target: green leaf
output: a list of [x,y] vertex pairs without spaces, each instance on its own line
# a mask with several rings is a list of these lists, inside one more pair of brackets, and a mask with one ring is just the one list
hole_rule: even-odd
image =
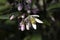
[[42,40],[41,35],[33,35],[31,39],[32,40]]
[[0,19],[9,19],[9,15],[0,15]]
[[5,5],[0,6],[0,12],[1,12],[11,7],[11,6],[7,4]]
[[47,8],[47,12],[48,11],[55,8],[60,8],[60,3],[54,3],[56,4],[52,4]]
[[5,15],[0,15],[0,19],[9,19],[11,17],[9,16],[15,15],[15,17],[20,16],[22,14],[19,12],[12,12],[14,13],[9,13]]
[[15,21],[7,20],[3,23],[7,24],[12,25],[16,24],[15,23]]
[[40,34],[32,34],[34,35],[30,35],[24,38],[26,39],[23,40],[42,40],[42,38]]
[[8,1],[6,0],[0,0],[0,3],[6,3]]

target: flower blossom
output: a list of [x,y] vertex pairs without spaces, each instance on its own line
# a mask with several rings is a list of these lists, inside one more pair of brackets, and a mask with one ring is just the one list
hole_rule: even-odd
[[35,29],[36,30],[37,29],[36,25],[36,21],[38,23],[42,23],[44,22],[35,17],[39,17],[39,15],[29,15],[29,16],[25,18],[25,19],[21,21],[19,25],[20,25],[20,30],[23,31],[25,30],[25,27],[28,31],[31,26],[32,26],[34,30]]

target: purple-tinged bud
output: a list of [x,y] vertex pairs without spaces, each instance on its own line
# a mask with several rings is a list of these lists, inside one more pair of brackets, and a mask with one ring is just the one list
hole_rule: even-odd
[[38,13],[39,9],[35,8],[37,9],[32,9],[32,11],[34,14]]
[[19,24],[20,28],[18,28],[22,31],[26,30],[25,29],[25,26],[22,22]]
[[31,6],[30,8],[30,5],[25,5],[25,10],[30,10]]
[[23,5],[19,3],[18,6],[18,11],[21,11],[23,7]]
[[34,4],[32,7],[32,11],[35,15],[39,10],[38,7]]

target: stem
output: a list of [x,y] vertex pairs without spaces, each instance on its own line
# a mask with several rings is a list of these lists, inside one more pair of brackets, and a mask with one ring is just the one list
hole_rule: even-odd
[[46,19],[47,13],[46,6],[47,8],[47,6],[45,1],[47,0],[43,0],[43,10],[44,16]]

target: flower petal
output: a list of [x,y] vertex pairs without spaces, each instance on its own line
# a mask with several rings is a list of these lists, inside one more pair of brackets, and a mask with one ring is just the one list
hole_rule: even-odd
[[29,15],[35,17],[39,17],[39,15]]
[[22,21],[20,24],[20,28],[22,32],[23,31],[25,30],[25,26]]
[[36,24],[32,24],[32,26],[36,31],[37,27],[36,29]]
[[35,21],[39,23],[43,23],[44,22],[40,20],[36,18],[35,17]]
[[24,31],[25,29],[24,25],[21,26],[21,31]]
[[29,30],[30,24],[31,23],[27,23],[26,25],[26,29]]

